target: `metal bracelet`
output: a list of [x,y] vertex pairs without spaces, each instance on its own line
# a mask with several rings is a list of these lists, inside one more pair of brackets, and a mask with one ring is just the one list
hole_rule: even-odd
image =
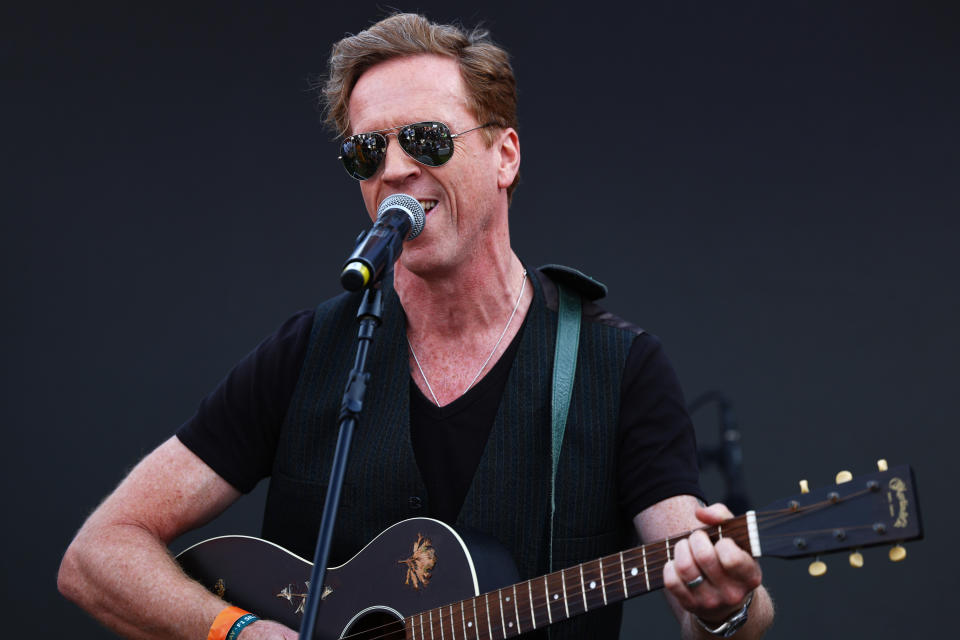
[[698,624],[709,633],[716,636],[724,638],[728,638],[734,635],[748,620],[748,610],[753,600],[754,593],[752,590],[748,595],[743,607],[732,615],[725,621],[713,629],[698,617],[694,616]]

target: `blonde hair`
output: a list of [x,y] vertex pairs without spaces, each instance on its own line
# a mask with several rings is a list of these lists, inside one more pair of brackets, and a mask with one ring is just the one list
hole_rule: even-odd
[[[334,44],[322,93],[326,109],[326,123],[341,136],[351,132],[348,109],[350,95],[360,76],[372,66],[391,59],[424,54],[434,54],[452,58],[458,62],[467,95],[467,105],[481,125],[490,122],[500,127],[518,129],[516,82],[507,52],[492,42],[488,31],[479,27],[468,31],[457,25],[436,25],[419,14],[397,13],[378,22],[360,33],[346,37]],[[488,145],[495,139],[495,132],[485,128],[483,133]],[[510,199],[519,181],[519,173],[507,190]]]

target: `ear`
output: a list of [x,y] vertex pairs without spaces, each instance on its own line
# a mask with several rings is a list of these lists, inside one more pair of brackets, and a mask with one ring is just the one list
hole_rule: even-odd
[[506,128],[502,134],[499,141],[499,156],[498,179],[497,184],[500,189],[505,189],[511,185],[519,170],[520,162],[520,152],[519,139],[516,131],[512,128]]

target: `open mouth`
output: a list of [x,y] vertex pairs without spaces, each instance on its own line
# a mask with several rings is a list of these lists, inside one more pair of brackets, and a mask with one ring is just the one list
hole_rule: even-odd
[[425,213],[427,213],[437,206],[438,201],[434,200],[417,200],[423,208]]

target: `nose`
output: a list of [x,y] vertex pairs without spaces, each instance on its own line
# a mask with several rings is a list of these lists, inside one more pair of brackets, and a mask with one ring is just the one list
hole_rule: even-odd
[[382,181],[391,184],[400,184],[420,174],[420,165],[400,148],[395,132],[387,135],[387,147],[383,163],[383,170]]

